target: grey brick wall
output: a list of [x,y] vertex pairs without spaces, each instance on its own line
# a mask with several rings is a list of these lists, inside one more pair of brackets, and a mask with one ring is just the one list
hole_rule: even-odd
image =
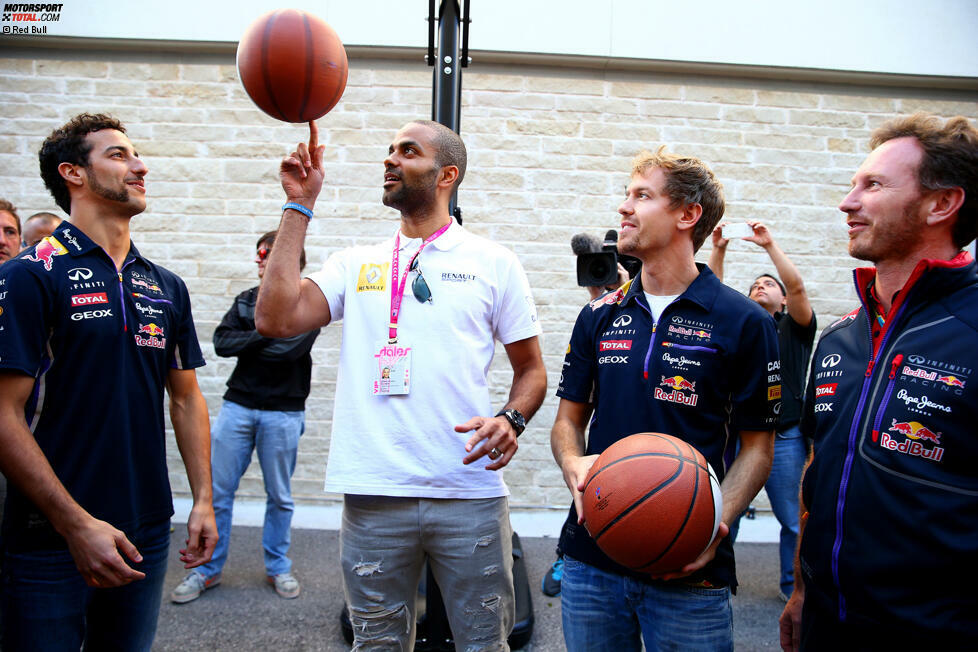
[[[550,382],[547,400],[523,437],[519,454],[506,471],[515,506],[566,506],[568,493],[549,452],[549,431],[558,403],[552,395],[569,333],[587,294],[576,286],[569,237],[583,230],[598,236],[619,223],[616,211],[635,152],[665,143],[674,151],[696,155],[708,162],[726,186],[728,220],[763,219],[802,271],[822,327],[850,309],[854,302],[842,218],[836,207],[866,152],[870,130],[892,116],[919,110],[978,118],[977,92],[673,75],[667,73],[506,65],[471,66],[464,74],[462,133],[470,152],[470,168],[459,195],[467,228],[510,246],[520,256],[533,286],[544,331],[543,349]],[[216,357],[210,343],[213,330],[235,294],[256,282],[253,248],[258,235],[277,226],[283,197],[277,178],[277,161],[306,135],[305,127],[278,123],[256,110],[238,83],[232,55],[7,50],[0,59],[0,194],[18,205],[22,216],[55,207],[38,177],[36,151],[49,131],[80,111],[107,111],[122,119],[148,167],[149,209],[133,220],[133,237],[144,253],[183,276],[192,294],[197,328],[208,364],[198,374],[213,417],[233,362]],[[382,164],[389,141],[402,122],[430,115],[430,69],[409,61],[353,58],[345,97],[319,124],[326,149],[327,179],[306,246],[312,270],[333,250],[390,236],[398,216],[380,203]],[[336,500],[322,492],[340,336],[338,328],[327,328],[314,349],[315,370],[294,488],[300,502]],[[727,283],[745,289],[756,273],[773,268],[762,250],[737,241],[727,251]],[[495,406],[504,403],[511,374],[501,346],[491,372]],[[186,495],[187,484],[175,445],[170,441],[171,478],[176,493]],[[241,484],[240,496],[263,497],[260,472],[254,464]],[[707,260],[709,242],[697,258]]]

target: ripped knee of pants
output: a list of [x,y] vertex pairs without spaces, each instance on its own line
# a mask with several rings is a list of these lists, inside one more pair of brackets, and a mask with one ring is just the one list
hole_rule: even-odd
[[394,650],[410,652],[407,648],[411,630],[411,613],[404,603],[392,607],[374,606],[363,608],[348,608],[355,639],[353,650]]

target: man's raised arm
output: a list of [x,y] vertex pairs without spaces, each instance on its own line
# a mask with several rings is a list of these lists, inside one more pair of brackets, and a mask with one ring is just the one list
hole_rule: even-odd
[[310,124],[310,143],[299,143],[295,151],[281,161],[279,174],[286,197],[286,206],[295,206],[284,210],[275,243],[264,273],[255,314],[256,328],[263,336],[281,338],[300,334],[328,324],[331,318],[328,302],[315,284],[307,279],[301,279],[299,261],[309,220],[304,210],[312,215],[324,178],[323,153],[326,146],[318,145],[318,128],[313,120]]

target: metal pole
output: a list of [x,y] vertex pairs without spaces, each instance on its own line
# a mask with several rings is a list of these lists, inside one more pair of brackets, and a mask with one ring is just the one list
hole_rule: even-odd
[[[463,64],[459,57],[460,37],[460,11],[458,0],[441,0],[438,18],[438,44],[434,62],[433,81],[432,119],[459,133],[460,129],[461,83],[461,68]],[[450,200],[449,211],[461,222],[461,211],[457,207],[457,193]]]

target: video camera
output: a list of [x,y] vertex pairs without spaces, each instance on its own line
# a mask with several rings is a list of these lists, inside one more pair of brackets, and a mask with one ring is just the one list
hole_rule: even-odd
[[571,240],[571,247],[577,258],[577,283],[581,287],[614,285],[618,283],[618,262],[624,267],[628,274],[629,278],[633,278],[640,272],[642,264],[640,260],[632,256],[619,254],[617,248],[618,233],[613,229],[607,231],[603,244],[594,236],[582,233],[574,235]]

